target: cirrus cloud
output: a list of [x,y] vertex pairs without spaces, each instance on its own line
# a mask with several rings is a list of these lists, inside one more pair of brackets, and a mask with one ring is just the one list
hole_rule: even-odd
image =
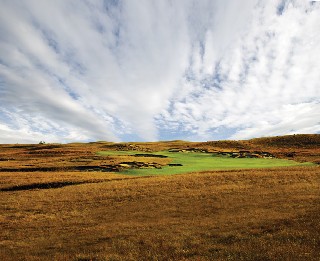
[[149,140],[182,138],[186,139],[205,140],[220,138],[240,138],[297,133],[319,133],[319,112],[320,30],[320,4],[307,1],[265,1],[251,0],[244,2],[215,0],[187,1],[101,1],[62,1],[11,1],[1,0],[0,17],[0,143],[23,142],[37,142],[43,140],[59,142],[97,140]]

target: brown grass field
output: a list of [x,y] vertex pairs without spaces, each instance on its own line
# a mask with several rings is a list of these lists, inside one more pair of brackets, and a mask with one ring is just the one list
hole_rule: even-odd
[[[182,141],[143,143],[112,143],[102,142],[90,143],[58,144],[0,145],[0,260],[187,260],[320,260],[320,135],[293,135],[244,141],[186,142]],[[267,151],[279,158],[293,159],[302,162],[314,162],[314,166],[283,167],[260,169],[210,171],[164,176],[154,176],[138,177],[111,172],[99,171],[98,167],[130,160],[129,156],[97,156],[96,152],[103,150],[134,150],[150,152],[173,148],[191,148],[189,147],[217,151]],[[151,159],[161,165],[167,164],[169,159]],[[135,160],[147,161],[147,158],[136,157]]]

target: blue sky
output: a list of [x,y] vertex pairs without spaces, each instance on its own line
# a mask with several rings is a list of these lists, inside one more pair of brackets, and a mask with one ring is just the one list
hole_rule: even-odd
[[41,140],[48,142],[63,142],[105,140],[112,141],[148,141],[178,139],[194,140],[241,139],[298,133],[320,133],[320,1],[284,0],[279,1],[249,0],[245,1],[227,0],[122,0],[63,0],[49,1],[27,0],[0,0],[0,143],[37,143]]

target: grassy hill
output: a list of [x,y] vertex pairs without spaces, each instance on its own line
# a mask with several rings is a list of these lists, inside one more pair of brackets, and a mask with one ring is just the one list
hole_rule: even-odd
[[[319,135],[296,135],[290,136],[264,138],[241,141],[221,141],[199,142],[175,141],[143,143],[139,142],[122,143],[102,142],[62,144],[30,144],[0,145],[0,260],[65,260],[79,261],[90,260],[98,261],[125,260],[320,260],[320,167],[316,164],[300,164],[294,161],[320,162]],[[194,172],[174,175],[150,175],[152,171],[157,171],[162,169],[141,169],[147,175],[139,176],[125,175],[121,172],[114,172],[110,166],[134,166],[171,168],[168,164],[182,163],[188,172],[192,167]],[[246,164],[255,162],[290,162],[294,165],[270,168],[261,168],[261,164],[250,169],[240,168]],[[234,169],[212,170],[212,158],[224,167],[228,165]],[[273,155],[277,158],[245,158],[245,155]]]
[[280,148],[284,147],[297,148],[319,148],[320,146],[320,134],[298,134],[296,135],[279,136],[273,137],[258,138],[249,140],[249,144],[258,145],[268,147],[275,147]]
[[210,141],[197,144],[203,146],[210,146],[219,148],[234,149],[253,149],[258,147],[271,148],[319,148],[320,144],[320,134],[299,134],[295,135],[277,136],[271,137],[267,137],[257,138],[246,140],[240,140],[236,141],[230,140]]

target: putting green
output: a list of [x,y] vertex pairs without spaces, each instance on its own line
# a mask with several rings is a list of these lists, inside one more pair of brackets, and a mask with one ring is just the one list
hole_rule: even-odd
[[135,151],[102,151],[97,153],[104,156],[111,155],[129,155],[142,154],[162,155],[172,159],[171,164],[180,164],[183,166],[165,166],[160,169],[131,169],[125,170],[119,173],[136,176],[157,175],[170,175],[191,172],[195,172],[211,170],[220,170],[241,169],[262,168],[266,168],[288,166],[301,166],[314,165],[311,163],[301,163],[290,160],[270,158],[231,158],[231,157],[208,153],[197,153],[191,152],[189,153],[173,152],[164,151],[148,153]]

